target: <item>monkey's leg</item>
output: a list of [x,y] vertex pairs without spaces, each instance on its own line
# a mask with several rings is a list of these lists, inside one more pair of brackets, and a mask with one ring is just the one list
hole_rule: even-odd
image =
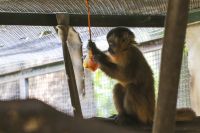
[[124,107],[124,103],[125,89],[121,84],[117,83],[114,87],[113,92],[113,98],[115,107],[118,113],[117,117],[115,118],[117,119],[115,119],[118,124],[125,124],[126,120],[126,115]]
[[113,95],[114,103],[116,109],[119,115],[120,114],[124,114],[125,113],[124,106],[124,102],[123,104],[124,100],[125,92],[124,93],[125,90],[122,85],[121,86],[118,82],[114,87],[113,91]]
[[152,107],[152,101],[148,101],[151,100],[155,100],[153,99],[154,98],[150,99],[146,96],[148,95],[145,89],[140,86],[141,87],[131,84],[133,85],[128,85],[126,89],[127,89],[125,96],[124,102],[124,106],[127,114],[134,117],[132,118],[135,118],[136,115],[136,118],[140,121],[138,122],[145,123],[152,123],[153,119],[154,109],[154,107]]

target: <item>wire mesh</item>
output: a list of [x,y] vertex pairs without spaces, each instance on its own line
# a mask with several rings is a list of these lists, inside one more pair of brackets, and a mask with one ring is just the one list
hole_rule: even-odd
[[[190,76],[189,74],[188,65],[187,54],[185,53],[184,52],[183,56],[181,69],[179,85],[178,91],[177,104],[177,108],[191,107],[190,97],[189,86],[189,80]],[[154,82],[156,97],[158,92],[159,76],[160,71],[161,55],[161,49],[151,52],[148,52],[144,53],[144,57],[145,56],[153,71],[154,75]]]
[[116,111],[113,103],[112,94],[112,90],[115,83],[115,81],[108,77],[102,72],[99,70],[93,74],[93,79],[95,95],[95,101],[97,108],[97,116],[104,117],[109,117],[111,115],[116,113]]
[[19,99],[20,97],[20,92],[19,81],[13,81],[11,82],[1,83],[0,86],[0,100],[8,100]]
[[[65,73],[65,71],[59,71],[61,72],[56,72],[38,76],[32,77],[28,79],[29,85],[29,97],[32,98],[36,98],[49,104],[54,107],[60,111],[61,111],[68,114],[73,115],[73,108],[71,104],[71,102],[69,90],[67,80]],[[94,103],[93,94],[92,84],[89,73],[86,72],[86,95],[84,96],[80,95],[80,97],[81,105],[84,117],[87,118],[94,116],[95,116],[96,112],[95,111],[96,108]]]
[[67,86],[68,86],[66,78],[64,72],[59,72],[55,73],[52,73],[38,76],[32,77],[28,79],[29,85],[29,97],[32,98],[36,98],[41,100],[55,107],[59,110],[67,113],[72,114],[73,110],[73,109],[71,105],[69,92]]
[[190,84],[189,86],[190,80],[190,76],[188,66],[188,57],[187,53],[184,53],[183,56],[181,70],[181,72],[179,84],[178,96],[177,101],[177,107],[180,108],[185,107],[189,107],[189,108],[191,107],[190,92]]
[[[86,7],[84,0],[31,0],[1,0],[0,3],[0,12],[17,12],[22,13],[20,12],[39,13],[51,13],[62,12],[74,14],[87,14]],[[134,14],[165,14],[167,9],[167,0],[94,0],[90,1],[91,10],[91,14],[97,14],[114,15],[112,14],[118,15],[125,14],[129,15]],[[200,7],[200,1],[198,0],[193,0],[191,1],[190,2],[190,9],[196,9]]]
[[152,71],[153,71],[154,81],[154,85],[156,97],[157,98],[158,91],[159,77],[160,69],[161,53],[161,49],[160,49],[153,51],[149,52],[145,52],[144,55],[147,61],[151,67]]
[[[54,62],[62,61],[63,59],[61,46],[57,35],[53,27],[43,27],[9,26],[0,27],[0,37],[1,35],[0,44],[5,42],[6,46],[0,47],[0,75],[7,73],[11,74],[15,72],[22,72],[18,75],[23,76],[24,73],[29,75],[35,72],[35,67],[44,69],[44,65]],[[113,85],[117,82],[104,75],[100,70],[92,74],[86,70],[85,75],[86,95],[84,96],[80,95],[82,111],[85,118],[96,116],[108,117],[116,112],[112,98],[112,93]],[[28,90],[30,98],[36,98],[48,103],[59,110],[72,115],[73,109],[71,105],[68,86],[64,70],[61,71],[51,72],[42,75],[40,74],[28,77]],[[187,55],[184,55],[181,74],[177,107],[190,107],[189,86],[189,75],[187,65]],[[144,50],[144,54],[154,73],[156,94],[158,90],[160,61],[161,57],[161,49],[159,49],[148,51],[148,47]],[[0,84],[0,100],[20,99],[20,88],[19,81],[14,81]],[[135,33],[138,40],[149,41],[149,39],[157,39],[163,36],[163,28],[130,28]],[[95,28],[97,37],[107,34],[109,28]],[[80,33],[81,37],[84,41],[87,39],[85,28],[77,27],[75,28]],[[97,41],[102,40],[106,41],[105,38],[98,38]],[[161,41],[154,41],[155,44],[163,42]],[[84,46],[86,47],[86,42],[84,42]],[[51,33],[47,35],[45,32]],[[41,32],[43,35],[39,36]],[[47,67],[52,67],[51,65]]]

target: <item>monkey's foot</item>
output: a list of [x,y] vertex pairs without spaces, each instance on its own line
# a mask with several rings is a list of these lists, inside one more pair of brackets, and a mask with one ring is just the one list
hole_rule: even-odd
[[138,121],[138,119],[131,117],[133,116],[126,115],[122,114],[124,115],[118,115],[114,116],[114,120],[117,125],[123,125],[121,126],[132,125],[137,125],[140,124],[138,125],[142,124]]
[[128,125],[132,123],[131,117],[130,119],[127,115],[116,115],[114,119],[115,119],[115,123],[119,125]]

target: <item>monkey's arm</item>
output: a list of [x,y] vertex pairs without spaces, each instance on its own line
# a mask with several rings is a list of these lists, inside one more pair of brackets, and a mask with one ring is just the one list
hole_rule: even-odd
[[88,45],[89,49],[91,49],[92,53],[93,53],[94,59],[99,65],[99,68],[103,71],[109,76],[113,78],[117,77],[116,72],[117,74],[118,68],[117,64],[114,63],[110,61],[109,57],[104,53],[97,48],[95,43],[94,43],[90,41]]

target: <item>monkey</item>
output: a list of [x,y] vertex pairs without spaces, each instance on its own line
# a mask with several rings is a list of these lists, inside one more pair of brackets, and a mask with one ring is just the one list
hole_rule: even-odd
[[[113,98],[115,107],[118,113],[117,121],[123,123],[127,118],[131,118],[141,123],[148,124],[153,122],[155,107],[155,97],[153,72],[152,71],[141,51],[137,48],[134,33],[126,27],[118,27],[109,31],[106,38],[109,46],[107,53],[100,51],[93,42],[89,42],[88,47],[92,51],[94,60],[98,63],[100,69],[107,75],[113,79],[117,80],[117,82],[114,86],[113,93]],[[176,119],[181,121],[191,119],[194,117],[194,112],[192,112],[188,109],[177,110],[177,114],[179,113],[182,115],[177,115]],[[189,112],[188,118],[184,112]]]
[[135,35],[128,29],[124,27],[119,27],[111,30],[107,35],[107,39],[109,46],[107,55],[105,54],[98,49],[94,44],[90,44],[89,46],[92,50],[94,57],[95,61],[99,64],[99,68],[107,75],[112,78],[117,80],[119,82],[114,86],[113,93],[114,104],[118,113],[119,120],[124,118],[126,116],[130,116],[137,119],[143,123],[148,123],[153,121],[155,103],[154,84],[153,74],[151,69],[140,50],[132,44],[136,44]]

